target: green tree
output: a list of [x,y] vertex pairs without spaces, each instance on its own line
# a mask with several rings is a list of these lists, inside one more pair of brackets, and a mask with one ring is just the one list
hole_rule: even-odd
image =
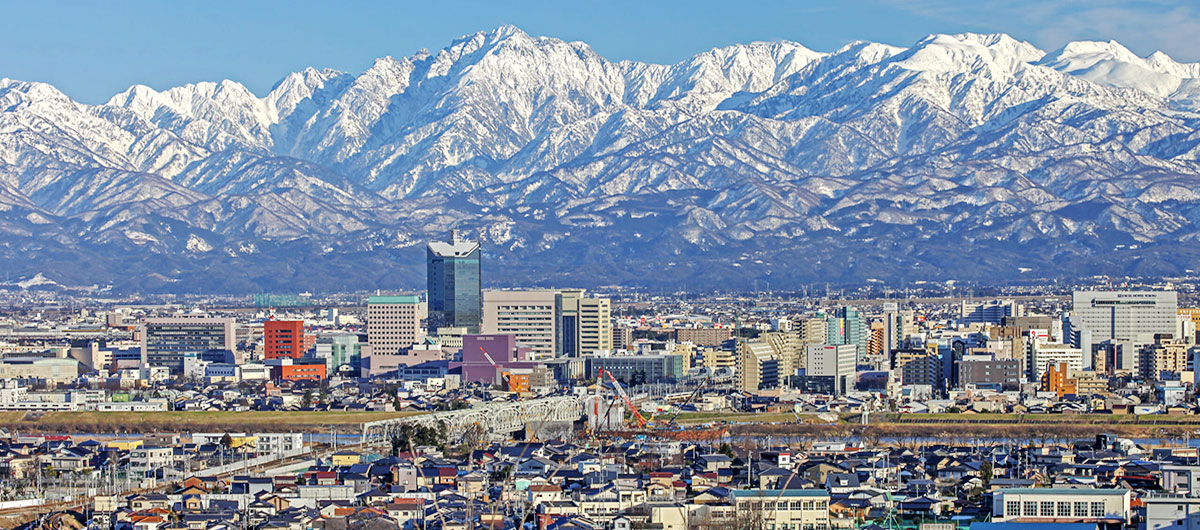
[[306,389],[302,399],[302,407],[307,408],[311,407],[313,403],[313,394],[311,389]]
[[718,452],[727,456],[732,459],[735,455],[733,450],[731,446],[728,442],[723,442],[719,447]]
[[982,463],[980,470],[980,478],[982,481],[985,488],[989,486],[994,474],[993,463],[989,460]]

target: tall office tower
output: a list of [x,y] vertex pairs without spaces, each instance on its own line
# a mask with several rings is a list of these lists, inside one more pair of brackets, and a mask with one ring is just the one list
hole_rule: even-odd
[[288,358],[297,359],[303,358],[305,353],[304,340],[304,321],[289,321],[269,320],[264,323],[263,333],[264,341],[264,359],[271,359]]
[[1118,369],[1133,371],[1137,369],[1136,353],[1144,346],[1155,343],[1155,336],[1173,336],[1176,331],[1177,317],[1177,294],[1173,291],[1075,291],[1073,297],[1073,309],[1069,318],[1070,330],[1065,334],[1072,339],[1073,345],[1086,351],[1091,351],[1093,344],[1108,340],[1122,344],[1122,353]]
[[399,296],[372,296],[368,299],[367,322],[367,340],[374,355],[394,355],[403,349],[410,348],[423,338],[420,325],[421,315],[420,298],[415,295],[403,295]]
[[1000,325],[1005,317],[1019,317],[1023,316],[1020,305],[1011,300],[995,300],[983,302],[974,302],[963,300],[960,304],[960,321],[964,324],[988,323]]
[[236,339],[235,324],[233,318],[175,317],[173,318],[152,318],[144,320],[139,329],[139,335],[141,342],[141,361],[144,366],[161,366],[168,367],[173,375],[182,375],[185,355],[199,356],[211,351],[235,351]]
[[482,334],[510,334],[515,336],[518,343],[531,349],[530,360],[537,360],[554,358],[556,351],[556,292],[552,290],[525,290],[521,291],[483,291],[483,303]]
[[858,347],[852,344],[840,345],[811,345],[807,346],[805,362],[805,377],[810,378],[832,378],[833,395],[841,396],[853,389],[856,382],[856,361],[858,354]]
[[584,290],[571,289],[559,291],[556,298],[557,335],[556,350],[558,357],[577,357],[612,351],[612,329],[610,301],[606,298],[586,298]]
[[481,250],[479,242],[464,240],[458,230],[451,230],[450,242],[430,241],[427,246],[427,286],[428,292],[429,330],[444,327],[466,327],[469,333],[478,333],[480,329],[482,305],[481,284]]
[[845,306],[834,311],[827,319],[826,343],[833,345],[851,344],[856,345],[859,357],[865,356],[868,337],[867,325],[865,317],[855,307]]

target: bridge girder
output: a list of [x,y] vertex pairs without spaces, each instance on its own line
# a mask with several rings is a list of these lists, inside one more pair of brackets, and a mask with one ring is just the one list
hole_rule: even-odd
[[489,402],[469,409],[449,411],[364,423],[362,427],[362,442],[366,444],[385,443],[400,433],[404,424],[434,427],[443,422],[452,436],[461,436],[471,426],[478,424],[491,435],[502,435],[518,431],[529,425],[537,426],[544,422],[574,422],[584,415],[583,401],[576,396],[558,396],[522,401]]

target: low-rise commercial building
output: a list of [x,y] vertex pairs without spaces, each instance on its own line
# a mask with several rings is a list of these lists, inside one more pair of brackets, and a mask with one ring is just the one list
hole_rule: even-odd
[[[828,491],[821,489],[799,489],[771,490],[760,489],[756,490],[735,490],[731,493],[735,508],[733,517],[756,522],[750,527],[759,528],[780,528],[819,530],[828,530],[830,526],[829,506],[831,497]],[[743,524],[734,526],[741,529]]]
[[675,381],[683,376],[683,360],[680,355],[670,354],[658,354],[654,355],[630,355],[599,357],[588,357],[586,361],[588,378],[597,378],[601,370],[612,373],[615,378],[628,382],[652,382]]
[[993,522],[1076,522],[1129,524],[1134,514],[1131,507],[1132,491],[1123,489],[1057,488],[1021,488],[1001,489],[993,494]]

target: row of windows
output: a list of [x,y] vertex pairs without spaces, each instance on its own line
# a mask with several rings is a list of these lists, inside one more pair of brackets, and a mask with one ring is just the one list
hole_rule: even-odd
[[822,500],[816,501],[812,500],[800,501],[793,500],[791,501],[748,501],[749,508],[753,510],[827,510],[827,501]]
[[1104,503],[1100,501],[1076,501],[1072,502],[1066,501],[1026,501],[1022,502],[1016,501],[1006,501],[1005,508],[1005,516],[1010,517],[1102,517],[1106,516]]

